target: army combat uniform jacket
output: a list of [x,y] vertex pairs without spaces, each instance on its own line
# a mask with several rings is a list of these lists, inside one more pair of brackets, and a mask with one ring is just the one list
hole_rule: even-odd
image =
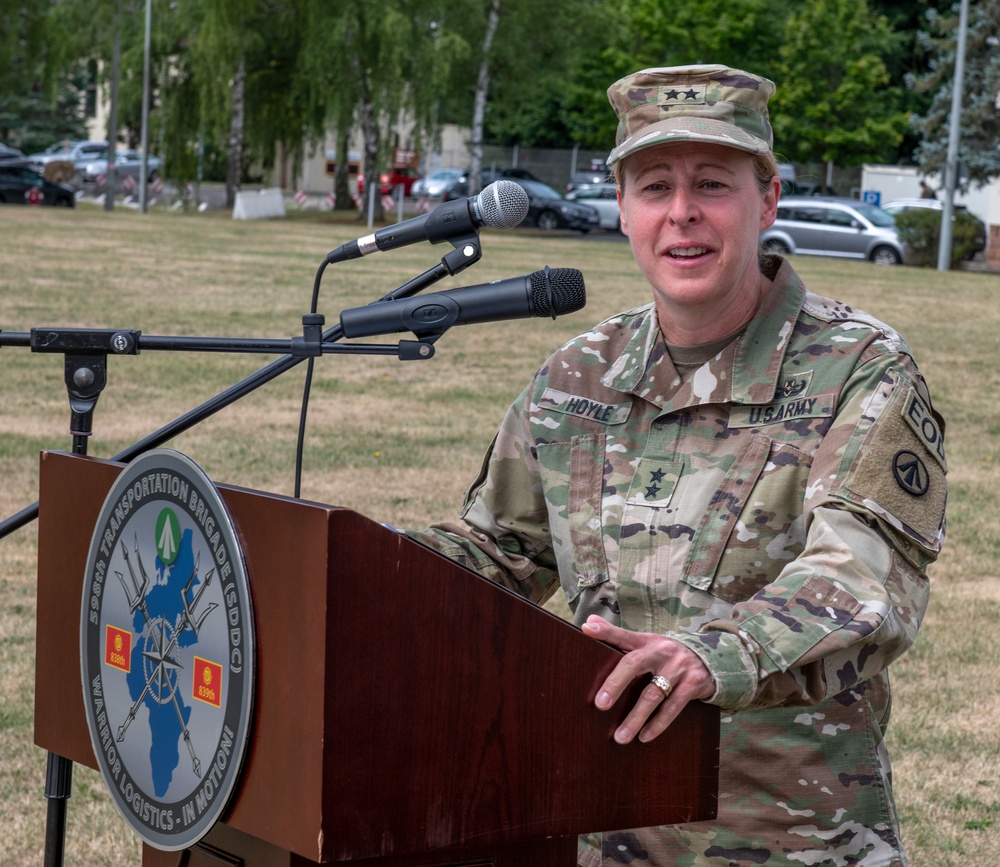
[[670,635],[698,654],[714,677],[722,721],[719,811],[715,822],[607,832],[581,838],[581,865],[904,865],[884,738],[891,706],[887,666],[912,643],[929,598],[925,569],[941,549],[946,494],[943,427],[906,345],[893,330],[859,311],[809,293],[787,263],[773,256],[768,262],[775,283],[756,316],[732,343],[685,378],[679,375],[660,333],[652,303],[613,317],[556,351],[509,410],[458,522],[409,534],[423,543],[538,602],[562,586],[578,624],[593,613],[630,630]]

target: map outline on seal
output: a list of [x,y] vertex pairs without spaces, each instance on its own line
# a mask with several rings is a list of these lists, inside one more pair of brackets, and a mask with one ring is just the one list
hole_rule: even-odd
[[[172,851],[188,848],[203,838],[220,819],[236,790],[249,747],[255,687],[255,633],[250,585],[236,528],[213,482],[189,457],[169,449],[156,449],[127,464],[107,495],[94,530],[87,559],[80,627],[82,684],[87,721],[98,766],[119,813],[142,839],[155,848]],[[122,648],[128,648],[128,662],[122,663]],[[195,677],[208,678],[200,687]]]

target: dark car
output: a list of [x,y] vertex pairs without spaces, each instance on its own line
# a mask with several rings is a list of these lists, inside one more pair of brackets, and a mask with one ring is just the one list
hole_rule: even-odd
[[[503,179],[508,179],[517,182],[526,182],[542,184],[543,183],[528,170],[514,167],[502,168],[492,167],[488,169],[483,169],[480,174],[481,179],[480,190],[484,189],[493,182]],[[461,177],[448,187],[447,191],[441,195],[444,200],[451,200],[461,198],[469,195],[469,174],[468,170],[463,170]]]
[[564,229],[574,229],[585,233],[600,226],[600,218],[597,210],[589,206],[567,200],[551,187],[538,181],[515,178],[511,178],[526,190],[529,200],[529,208],[525,223],[545,230]]
[[567,186],[567,192],[571,192],[576,190],[599,186],[605,186],[612,182],[612,177],[608,169],[598,170],[578,171],[573,174]]
[[522,180],[533,181],[541,183],[540,179],[535,176],[528,170],[516,167],[492,167],[483,169],[481,173],[483,187],[497,180],[506,178],[518,181]]
[[14,204],[36,204],[57,206],[74,207],[76,202],[75,193],[72,187],[50,181],[25,162],[0,161],[0,202]]
[[792,184],[792,189],[788,194],[801,197],[816,196],[822,196],[835,197],[839,194],[831,187],[827,186],[824,193],[823,186],[819,181],[797,181]]
[[0,143],[0,160],[22,159],[26,158],[22,151],[16,148]]

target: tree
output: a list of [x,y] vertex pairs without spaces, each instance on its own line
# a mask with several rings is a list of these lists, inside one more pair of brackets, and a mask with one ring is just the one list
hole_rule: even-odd
[[799,4],[793,0],[675,0],[667,5],[660,0],[608,0],[591,14],[585,33],[598,34],[598,45],[574,36],[584,49],[577,53],[575,69],[563,81],[560,104],[571,139],[591,148],[612,148],[617,121],[608,103],[606,89],[618,79],[643,68],[718,63],[773,77],[785,17]]
[[[870,7],[875,14],[885,17],[898,38],[884,48],[881,55],[889,73],[891,87],[903,88],[903,107],[912,114],[924,115],[930,105],[931,95],[917,90],[909,85],[913,77],[925,75],[930,68],[931,56],[926,40],[922,38],[920,32],[929,10],[937,10],[951,6],[953,0],[911,0],[903,4],[896,0],[869,0]],[[914,160],[914,151],[920,143],[919,133],[911,123],[905,132],[893,163],[900,161],[912,164]]]
[[[366,0],[362,3],[330,3],[325,0],[307,0],[308,27],[303,36],[298,90],[303,94],[311,130],[318,133],[320,126],[334,125],[342,142],[345,124],[356,123],[362,131],[364,143],[362,171],[369,183],[375,183],[393,145],[416,148],[420,140],[431,133],[435,108],[454,57],[463,55],[465,45],[443,24],[448,6],[445,0]],[[410,132],[394,141],[393,134],[405,120]],[[375,196],[375,220],[384,218],[380,197]],[[338,163],[344,163],[343,155],[338,154]]]
[[872,14],[865,0],[817,0],[803,5],[789,17],[779,54],[778,79],[781,83],[772,105],[772,119],[777,149],[794,161],[820,161],[848,165],[892,159],[907,127],[908,116],[903,107],[902,89],[891,87],[889,74],[881,55],[899,39],[884,17]]
[[[44,50],[46,4],[40,0],[28,2],[0,5],[0,140],[13,146],[35,148],[25,141],[31,139],[20,127],[26,113],[30,111],[36,121],[46,112],[39,75],[42,66],[37,61]],[[48,142],[59,136],[52,136]]]
[[542,147],[565,146],[570,137],[571,103],[567,96],[577,90],[577,71],[583,58],[598,55],[608,35],[607,0],[548,0],[544,10],[545,21],[558,21],[558,26],[539,26],[540,11],[536,0],[456,0],[448,5],[442,26],[461,47],[453,59],[450,77],[441,91],[441,118],[470,128],[470,193],[479,191],[484,142]]
[[469,184],[469,192],[474,195],[479,193],[482,185],[483,128],[489,89],[492,45],[499,25],[501,4],[500,0],[490,0],[487,11],[486,27],[481,48],[474,96],[471,129],[471,139],[470,143],[471,157]]
[[[963,87],[958,157],[964,169],[963,189],[971,183],[983,185],[1000,175],[1000,0],[983,0],[970,6]],[[942,170],[946,160],[955,66],[957,29],[957,8],[946,14],[932,10],[927,17],[928,31],[922,36],[933,58],[930,70],[924,75],[912,77],[911,81],[918,92],[933,94],[929,107],[923,115],[914,119],[914,126],[922,136],[922,142],[914,155],[918,163],[926,173]]]
[[242,181],[245,166],[246,94],[248,70],[266,62],[269,17],[276,10],[265,0],[187,0],[181,20],[191,28],[190,53],[190,69],[199,97],[198,103],[203,133],[225,143],[226,158],[226,207],[233,207],[236,192]]

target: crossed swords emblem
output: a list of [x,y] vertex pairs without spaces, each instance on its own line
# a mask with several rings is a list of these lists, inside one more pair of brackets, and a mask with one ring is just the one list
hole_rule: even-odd
[[122,585],[132,614],[139,609],[147,623],[144,631],[150,638],[153,647],[148,646],[141,653],[151,665],[143,692],[133,704],[117,733],[117,739],[120,743],[146,697],[150,695],[160,704],[172,702],[191,758],[193,771],[200,779],[201,763],[197,756],[176,695],[176,670],[184,667],[175,654],[180,636],[189,628],[197,637],[206,617],[218,606],[213,601],[199,614],[197,610],[204,592],[211,583],[215,569],[210,569],[189,604],[190,591],[199,574],[200,554],[196,557],[194,567],[181,594],[183,611],[172,625],[163,617],[151,617],[146,604],[146,593],[151,582],[143,564],[136,536],[134,546],[141,583],[138,581],[126,544],[122,542],[121,547],[132,585],[130,589],[122,572],[115,572]]

